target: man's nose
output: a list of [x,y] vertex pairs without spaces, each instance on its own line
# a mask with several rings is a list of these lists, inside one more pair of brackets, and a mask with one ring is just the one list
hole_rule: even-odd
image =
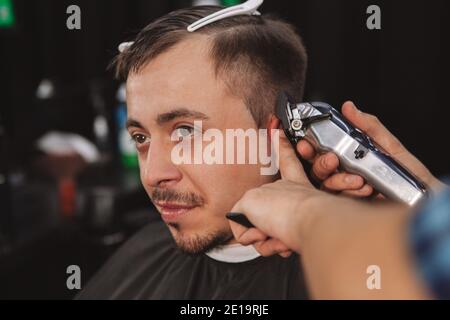
[[176,165],[171,161],[171,145],[167,144],[163,144],[153,141],[147,154],[147,158],[141,164],[141,177],[145,185],[151,187],[171,187],[181,180],[182,174]]

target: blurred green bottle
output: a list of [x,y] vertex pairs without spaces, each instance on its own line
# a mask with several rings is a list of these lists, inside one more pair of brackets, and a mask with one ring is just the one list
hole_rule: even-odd
[[14,26],[15,20],[12,2],[11,0],[0,0],[0,28],[10,28]]
[[220,1],[223,6],[231,6],[236,5],[241,3],[241,1],[239,0],[222,0]]
[[127,117],[126,98],[126,91],[125,84],[122,84],[119,88],[116,96],[118,103],[116,110],[116,124],[118,136],[118,149],[120,156],[122,165],[126,168],[133,169],[138,168],[138,161],[136,149],[134,144],[131,140],[128,132],[126,126]]
[[193,6],[204,5],[214,5],[231,6],[236,5],[241,3],[243,1],[237,0],[195,0],[191,2]]

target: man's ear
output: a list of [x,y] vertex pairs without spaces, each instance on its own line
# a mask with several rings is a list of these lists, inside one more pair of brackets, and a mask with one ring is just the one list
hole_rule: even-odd
[[[272,144],[273,138],[272,134],[273,134],[272,130],[275,129],[279,129],[280,125],[280,121],[275,115],[271,114],[268,119],[266,123],[267,133],[268,137],[267,142],[267,151],[268,149],[271,157],[273,156]],[[277,180],[281,179],[281,174],[279,170],[278,169],[276,175],[273,176],[274,181]]]
[[272,114],[267,121],[267,123],[266,127],[268,132],[269,139],[271,142],[272,138],[272,129],[278,129],[280,125],[280,121],[276,116]]

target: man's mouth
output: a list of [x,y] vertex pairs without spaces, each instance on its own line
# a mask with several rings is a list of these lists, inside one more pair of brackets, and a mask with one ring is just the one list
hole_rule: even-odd
[[167,223],[172,223],[177,221],[182,217],[188,213],[198,205],[188,205],[175,203],[165,202],[155,202],[155,204],[160,210],[161,216],[163,220]]

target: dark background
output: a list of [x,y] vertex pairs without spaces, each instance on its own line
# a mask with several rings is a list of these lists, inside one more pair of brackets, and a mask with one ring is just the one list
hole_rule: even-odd
[[[260,11],[277,13],[298,27],[309,53],[309,68],[307,78],[306,99],[322,99],[337,107],[347,99],[353,100],[361,109],[375,114],[437,175],[449,173],[450,153],[444,150],[445,139],[449,137],[447,133],[447,95],[449,84],[449,50],[447,44],[450,37],[450,4],[445,0],[392,1],[336,0],[278,1],[266,0]],[[106,79],[113,86],[112,75],[105,70],[116,51],[117,45],[127,39],[132,39],[133,35],[150,21],[176,8],[188,5],[189,1],[158,1],[138,0],[122,1],[100,0],[68,1],[62,0],[15,0],[15,4],[18,23],[16,30],[0,32],[0,96],[2,113],[6,113],[6,123],[13,138],[38,127],[36,119],[40,113],[34,104],[34,93],[41,78],[54,78],[62,81],[65,86],[75,86],[81,91],[92,79]],[[89,105],[72,102],[73,106],[66,107],[63,113],[72,112],[71,121],[63,124],[89,136],[90,125],[83,116],[92,112]],[[71,3],[79,5],[82,12],[82,30],[70,31],[65,27],[67,18],[66,9]],[[366,25],[366,7],[371,4],[380,5],[382,14],[382,30],[367,30]]]
[[[266,0],[260,10],[263,13],[276,13],[297,26],[310,56],[305,100],[323,100],[338,108],[346,100],[352,100],[363,110],[377,115],[386,126],[437,176],[448,175],[450,171],[448,94],[450,69],[448,40],[450,36],[450,3],[443,0],[411,1],[319,0],[290,1],[284,0]],[[190,1],[110,0],[14,0],[16,26],[12,29],[0,29],[0,122],[5,128],[0,137],[0,172],[23,172],[23,176],[28,177],[28,167],[33,156],[32,145],[36,139],[50,128],[79,133],[92,139],[93,107],[89,97],[89,86],[93,83],[99,84],[111,123],[113,110],[116,104],[115,94],[118,84],[107,69],[119,43],[131,39],[143,27],[154,19],[172,10],[189,5]],[[29,218],[14,207],[15,193],[22,191],[0,184],[0,246],[2,239],[2,228],[8,244],[4,250],[7,263],[2,263],[0,249],[0,297],[51,298],[68,298],[74,293],[63,291],[66,274],[60,270],[71,261],[83,261],[89,276],[115,248],[92,240],[97,235],[86,237],[85,227],[75,227],[64,220],[64,225],[71,232],[61,232],[60,220],[51,224],[52,233],[44,232],[31,245],[16,246],[22,233],[37,229],[29,225]],[[44,77],[54,80],[60,93],[55,101],[43,104],[35,98],[36,87]],[[366,7],[375,3],[381,7],[382,30],[367,30],[366,25]],[[80,5],[82,29],[70,31],[66,27],[66,8],[72,4]],[[114,234],[120,227],[101,231],[101,236]],[[29,269],[33,263],[36,273],[47,275],[39,278]],[[41,224],[40,216],[33,215],[33,220]],[[145,196],[138,194],[139,199],[143,204]]]

